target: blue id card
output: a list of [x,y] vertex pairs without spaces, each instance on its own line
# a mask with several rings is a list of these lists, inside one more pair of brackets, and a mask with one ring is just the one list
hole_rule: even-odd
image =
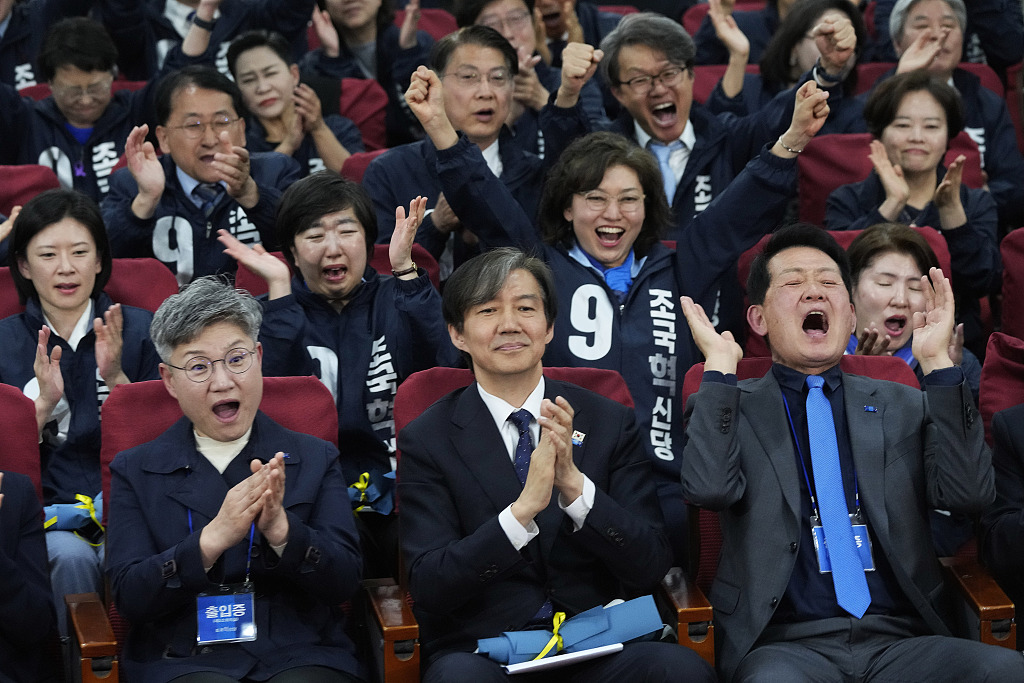
[[[858,553],[865,571],[875,571],[875,567],[871,543],[866,525],[858,522],[856,515],[850,514],[852,529]],[[814,546],[819,565],[819,573],[831,573],[832,569],[826,546],[823,529],[817,517],[811,517],[811,529]]]
[[221,643],[252,641],[256,640],[256,627],[254,613],[253,589],[251,584],[222,585],[216,593],[200,593],[197,597],[197,644],[203,645]]

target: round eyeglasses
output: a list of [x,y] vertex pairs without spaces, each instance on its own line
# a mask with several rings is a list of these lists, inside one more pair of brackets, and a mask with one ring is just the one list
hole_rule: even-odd
[[252,367],[255,350],[248,350],[244,348],[233,348],[222,359],[214,360],[201,356],[192,357],[186,361],[184,366],[179,367],[165,362],[168,367],[183,371],[188,379],[197,383],[202,383],[208,380],[213,374],[214,363],[221,362],[227,370],[234,374],[243,374]]

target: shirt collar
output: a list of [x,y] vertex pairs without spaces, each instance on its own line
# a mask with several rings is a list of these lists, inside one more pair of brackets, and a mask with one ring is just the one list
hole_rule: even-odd
[[[192,194],[193,191],[201,182],[193,178],[186,173],[179,167],[175,164],[177,178],[185,194],[192,203],[198,207],[202,205],[202,201]],[[226,190],[228,189],[225,182],[218,183]]]
[[477,382],[476,386],[480,396],[500,431],[512,413],[521,408],[530,412],[535,421],[540,416],[541,404],[544,397],[545,383],[543,375],[538,384],[521,406],[513,406],[503,399],[488,393]]
[[[597,269],[576,241],[568,252],[569,256],[586,267],[602,275],[603,278],[603,271]],[[631,270],[631,276],[634,280],[638,275],[646,260],[647,256],[637,259],[634,253],[634,258]]]
[[[682,133],[677,141],[682,143],[683,147],[687,150],[692,150],[695,144],[696,140],[695,130],[692,122],[688,119]],[[640,146],[646,148],[653,138],[640,126],[638,122],[634,121],[635,132],[637,141]]]
[[482,150],[483,157],[487,165],[494,175],[500,178],[503,168],[503,164],[500,155],[500,144],[498,138],[493,143],[486,148]]
[[[92,328],[94,306],[94,302],[90,300],[88,305],[75,325],[69,338],[65,340],[70,347],[76,351],[79,344],[84,337]],[[56,330],[53,324],[43,312],[43,318],[46,325],[52,330]]]
[[[802,393],[806,387],[806,374],[800,372],[776,362],[770,367],[777,381],[784,388],[789,389],[798,393]],[[820,374],[829,389],[830,393],[835,391],[842,384],[842,372],[838,363]]]

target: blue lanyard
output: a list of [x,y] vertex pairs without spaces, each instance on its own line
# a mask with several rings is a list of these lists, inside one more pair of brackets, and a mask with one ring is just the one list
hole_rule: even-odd
[[[253,521],[250,529],[248,549],[246,565],[245,583],[249,583],[250,579],[250,572],[254,535],[255,525]],[[192,512],[191,508],[187,508],[188,516],[188,523],[190,536],[193,532],[194,534]]]
[[[806,467],[806,464],[792,418],[788,401],[783,391],[782,396],[792,434],[808,489],[813,513],[814,517],[820,520],[820,515],[817,507],[814,489]],[[859,496],[859,488],[855,466],[854,464],[853,470],[855,490],[855,513],[858,520],[861,518]]]

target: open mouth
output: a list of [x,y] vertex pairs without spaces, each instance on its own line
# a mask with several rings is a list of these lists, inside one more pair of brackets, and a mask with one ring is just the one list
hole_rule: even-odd
[[545,26],[555,28],[561,24],[561,11],[554,11],[542,15],[542,19]]
[[819,311],[812,311],[805,316],[802,326],[803,331],[810,336],[817,337],[822,337],[827,334],[829,327],[827,318],[823,312]]
[[657,124],[667,127],[674,124],[677,116],[677,108],[674,102],[667,102],[655,105],[651,109],[653,118]]
[[322,270],[325,279],[329,282],[339,282],[343,280],[347,274],[347,266],[330,266]]
[[489,108],[487,109],[482,109],[474,112],[473,116],[478,120],[484,122],[489,122],[493,119],[494,115],[494,109]]
[[596,229],[596,234],[599,242],[602,246],[609,247],[617,246],[621,240],[625,231],[621,228],[609,227],[601,227]]
[[69,283],[61,283],[56,285],[56,289],[62,293],[67,294],[73,293],[79,288],[79,284]]
[[888,334],[895,336],[901,335],[905,329],[907,324],[907,318],[904,316],[893,316],[886,319],[884,323],[884,326]]
[[213,406],[213,411],[218,420],[225,422],[229,422],[233,420],[238,413],[241,404],[237,401],[224,401],[218,403]]

